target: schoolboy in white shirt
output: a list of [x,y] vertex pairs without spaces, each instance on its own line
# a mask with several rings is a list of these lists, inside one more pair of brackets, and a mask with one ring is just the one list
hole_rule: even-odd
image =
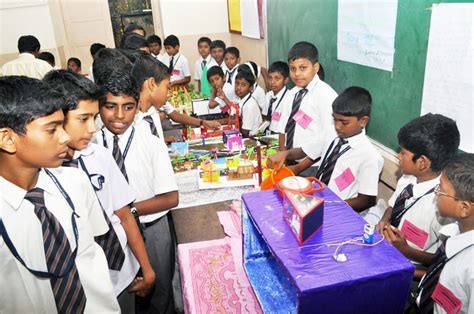
[[195,67],[194,78],[197,83],[198,81],[198,90],[204,97],[209,97],[211,93],[211,87],[209,82],[207,79],[207,73],[208,69],[212,66],[212,56],[210,55],[210,51],[211,39],[207,37],[201,37],[198,41],[198,50],[200,57],[195,63]]
[[[135,200],[135,194],[126,181],[108,150],[101,146],[91,141],[96,129],[94,121],[99,112],[99,102],[100,94],[98,88],[91,82],[83,76],[63,70],[49,72],[43,80],[65,96],[68,100],[63,107],[63,111],[66,117],[64,127],[70,136],[67,159],[62,165],[79,168],[87,174],[101,205],[103,210],[107,216],[108,223],[111,228],[107,234],[95,239],[104,250],[108,261],[110,274],[122,312],[133,312],[135,308],[134,293],[144,297],[153,286],[155,281],[155,276],[149,261],[140,231],[129,207]],[[134,282],[140,267],[142,275]]]
[[289,68],[287,63],[280,61],[275,61],[270,67],[268,73],[268,81],[271,89],[265,96],[265,100],[262,112],[264,119],[270,122],[269,130],[272,135],[278,133],[281,117],[282,107],[286,104],[292,101],[286,98],[289,98],[290,93],[287,86],[289,78]]
[[[383,159],[365,134],[365,128],[369,120],[372,100],[369,92],[361,87],[349,87],[336,98],[332,106],[335,130],[338,136],[327,143],[319,169],[315,174],[309,174],[319,179],[356,211],[360,212],[374,205],[378,191],[378,179],[383,166]],[[277,163],[280,166],[287,159],[293,160],[307,156],[314,160],[317,156],[311,155],[314,151],[313,144],[309,143],[304,145],[299,149],[288,150],[270,157],[270,165]],[[296,175],[304,170],[300,163],[292,167]]]
[[211,84],[212,88],[211,97],[208,105],[211,110],[217,107],[220,107],[222,113],[228,113],[229,109],[230,109],[229,104],[230,102],[238,103],[238,99],[235,94],[235,90],[232,85],[226,82],[224,74],[221,67],[217,66],[212,66],[207,73],[208,80]]
[[241,132],[244,137],[248,137],[256,134],[258,129],[262,122],[261,110],[256,101],[252,96],[252,88],[255,82],[255,78],[251,72],[246,70],[242,70],[238,72],[236,77],[235,88],[235,93],[239,99],[239,115],[241,122],[240,128]]
[[212,59],[211,64],[210,66],[209,64],[209,68],[215,65],[217,65],[221,67],[224,73],[227,73],[228,69],[224,61],[224,56],[226,48],[226,44],[221,40],[213,40],[210,46]]
[[440,178],[440,184],[435,188],[438,210],[441,216],[455,219],[456,223],[442,229],[454,229],[454,233],[450,232],[451,237],[441,243],[426,274],[421,280],[413,298],[417,297],[418,293],[421,289],[421,294],[417,299],[418,313],[474,313],[474,269],[472,264],[474,257],[474,154],[461,154],[448,161]]
[[126,67],[123,72],[119,69],[110,75],[104,85],[100,86],[105,95],[100,107],[100,114],[105,127],[95,135],[100,144],[108,148],[112,153],[122,172],[137,196],[134,205],[135,209],[134,214],[140,216],[140,220],[144,227],[145,245],[154,271],[156,275],[155,290],[146,298],[137,298],[137,312],[142,313],[146,312],[167,313],[172,313],[174,309],[172,286],[172,278],[174,270],[175,245],[170,233],[167,212],[178,204],[178,190],[173,171],[169,158],[167,148],[164,142],[143,127],[134,127],[133,120],[138,108],[138,87]]
[[261,109],[262,109],[265,103],[265,92],[262,87],[258,84],[258,79],[260,76],[261,69],[256,63],[252,61],[249,61],[239,66],[238,71],[240,71],[240,69],[247,69],[254,75],[255,81],[253,88],[252,95]]
[[67,168],[47,169],[60,166],[66,156],[69,136],[63,129],[64,116],[61,107],[65,100],[60,93],[54,91],[45,83],[32,78],[9,76],[0,79],[0,178],[1,203],[0,210],[0,264],[0,312],[5,313],[67,313],[119,313],[119,308],[111,281],[104,253],[93,237],[101,235],[109,231],[99,204],[85,173],[79,170]]
[[164,57],[163,63],[168,66],[172,74],[170,86],[187,86],[189,83],[191,78],[191,74],[188,61],[186,57],[179,52],[180,47],[180,43],[178,38],[174,35],[169,35],[164,42],[164,46],[166,51],[166,55]]
[[[296,86],[291,90],[292,102],[282,108],[280,131],[280,147],[286,147],[286,149],[301,147],[306,143],[311,144],[313,151],[308,155],[321,157],[326,141],[331,138],[335,138],[335,133],[332,115],[332,104],[337,94],[328,84],[320,80],[317,74],[319,70],[318,55],[318,50],[314,45],[308,42],[298,42],[290,50],[288,54],[288,61],[290,69],[290,77]],[[314,160],[306,159],[299,162],[306,168],[314,163]]]
[[460,140],[460,134],[455,122],[451,119],[438,114],[428,114],[414,119],[399,130],[398,137],[400,151],[398,156],[403,175],[397,184],[397,189],[389,201],[389,205],[377,227],[395,247],[408,258],[416,263],[430,264],[434,254],[438,247],[439,232],[442,226],[453,221],[442,217],[438,214],[434,191],[444,165],[457,151]]
[[234,47],[229,47],[225,49],[224,57],[224,61],[227,68],[227,71],[225,72],[226,76],[226,82],[230,84],[235,87],[235,79],[238,72],[238,69],[240,61],[240,52],[238,48]]
[[147,39],[147,43],[150,51],[150,55],[157,59],[158,61],[163,62],[164,58],[163,54],[161,52],[162,46],[162,42],[160,37],[156,35],[150,35]]

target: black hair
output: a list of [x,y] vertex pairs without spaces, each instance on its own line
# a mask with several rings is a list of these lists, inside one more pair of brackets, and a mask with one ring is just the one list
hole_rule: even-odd
[[226,44],[221,40],[215,40],[211,42],[210,47],[211,50],[217,48],[222,48],[224,51],[226,48]]
[[462,200],[466,200],[474,204],[474,154],[470,153],[461,153],[454,156],[446,162],[445,168],[443,170],[444,174],[453,186],[455,191],[455,197],[456,197]]
[[43,60],[47,62],[53,67],[55,66],[55,58],[53,54],[49,52],[45,51],[38,54],[37,59],[39,59]]
[[170,35],[166,37],[164,41],[164,46],[170,46],[174,48],[175,47],[179,45],[180,45],[180,43],[178,37],[174,35]]
[[104,104],[107,94],[111,93],[115,96],[130,96],[134,98],[138,103],[139,97],[139,88],[135,80],[132,76],[129,70],[121,69],[117,69],[112,72],[108,78],[100,87],[101,94],[100,105]]
[[140,89],[146,80],[152,77],[154,78],[156,83],[158,84],[164,79],[170,77],[170,72],[168,67],[159,61],[155,58],[148,54],[147,54],[135,62],[132,71],[132,75]]
[[142,57],[146,55],[150,55],[146,51],[140,50],[120,49],[116,49],[127,58],[133,64]]
[[257,80],[259,76],[259,71],[258,67],[256,63],[252,61],[249,61],[245,63],[240,65],[239,64],[237,71],[250,71],[254,76],[255,80]]
[[38,118],[50,115],[61,109],[64,99],[62,94],[54,90],[48,85],[42,81],[24,76],[6,76],[0,78],[0,128],[9,128],[18,134],[22,135],[26,134],[26,127],[29,123]]
[[26,36],[21,36],[18,40],[18,49],[20,53],[28,52],[29,53],[35,53],[39,51],[41,47],[39,40],[34,36],[30,35],[24,35]]
[[287,63],[282,61],[277,61],[273,63],[272,63],[270,67],[269,68],[268,73],[278,72],[279,73],[285,78],[288,78],[289,76],[289,67]]
[[98,43],[93,43],[90,47],[90,54],[94,57],[101,49],[106,48],[106,46],[102,44]]
[[325,79],[325,71],[321,63],[319,63],[319,70],[317,74],[321,81],[324,81]]
[[343,115],[344,116],[354,116],[359,119],[365,116],[370,117],[372,99],[369,91],[361,87],[353,86],[346,89],[338,96],[337,96],[333,102],[332,107],[334,113]]
[[68,70],[54,70],[48,72],[43,79],[44,82],[48,84],[54,89],[64,95],[65,99],[62,108],[65,115],[68,111],[76,109],[80,101],[85,100],[100,100],[100,92],[97,86],[93,82],[82,75]]
[[288,54],[288,62],[294,61],[294,60],[302,58],[307,59],[313,64],[317,63],[319,61],[318,56],[318,51],[316,47],[316,46],[311,43],[303,41],[297,43],[293,45]]
[[132,64],[127,57],[122,54],[119,50],[110,48],[104,48],[98,52],[95,59],[93,63],[93,74],[95,83],[100,87],[106,83],[112,73],[117,70],[130,73],[132,68]]
[[[126,34],[133,33],[134,30],[142,30],[146,36],[146,32],[145,29],[141,26],[135,23],[131,23],[125,28],[124,33]],[[136,34],[140,36],[142,35]]]
[[160,45],[161,47],[162,45],[162,41],[160,37],[156,35],[150,35],[147,39],[147,44],[150,45],[152,43],[156,43]]
[[208,37],[202,37],[198,39],[198,46],[201,43],[208,43],[208,44],[210,47],[212,42],[211,39]]
[[75,57],[72,57],[68,59],[67,63],[71,62],[75,63],[77,67],[81,68],[82,63],[81,63],[80,59],[79,59]]
[[235,80],[243,79],[247,81],[250,85],[252,87],[253,87],[256,81],[255,77],[251,71],[247,69],[240,69],[239,67],[239,70],[236,76]]
[[209,81],[211,77],[215,75],[219,75],[220,77],[224,78],[224,73],[221,67],[219,66],[212,66],[207,72],[207,78]]
[[398,141],[400,146],[406,149],[414,154],[413,161],[416,161],[421,155],[425,155],[431,162],[431,169],[435,172],[441,171],[448,159],[452,157],[457,151],[460,141],[460,134],[455,121],[440,114],[436,114],[428,113],[409,122],[400,129],[398,133]]
[[234,47],[229,47],[225,49],[224,56],[229,53],[234,55],[236,58],[240,58],[240,52],[238,48]]
[[134,33],[130,33],[125,35],[124,35],[123,39],[121,43],[121,47],[120,48],[124,49],[137,50],[141,48],[148,48],[148,44],[145,38],[142,36],[138,34]]

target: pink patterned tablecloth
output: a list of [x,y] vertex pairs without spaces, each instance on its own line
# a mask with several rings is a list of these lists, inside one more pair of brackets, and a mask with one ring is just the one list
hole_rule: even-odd
[[178,255],[181,274],[184,308],[186,313],[262,313],[261,309],[252,289],[242,265],[242,238],[240,217],[233,211],[224,211],[218,213],[220,221],[228,237],[216,240],[182,244],[178,245]]

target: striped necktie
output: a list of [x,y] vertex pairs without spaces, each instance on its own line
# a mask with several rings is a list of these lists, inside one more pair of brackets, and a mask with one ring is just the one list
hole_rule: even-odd
[[173,69],[174,63],[174,56],[172,56],[170,60],[169,67],[170,73]]
[[290,115],[285,129],[286,137],[286,145],[287,149],[289,149],[293,148],[294,132],[295,132],[296,122],[293,118],[294,116],[298,111],[300,107],[302,101],[305,95],[306,95],[308,91],[305,87],[296,94],[293,101],[292,110]]
[[74,259],[75,257],[72,251],[66,234],[60,223],[50,211],[45,207],[44,198],[44,190],[39,188],[35,188],[27,192],[25,199],[31,202],[34,206],[34,211],[41,223],[42,227],[44,248],[47,268],[50,273],[57,274],[63,274],[69,264],[73,263],[69,272],[63,276],[50,278],[50,282],[58,313],[83,313],[84,311],[87,299],[79,277],[76,265]]
[[267,114],[270,118],[271,119],[273,108],[273,106],[274,102],[278,99],[275,97],[273,97],[270,99],[268,112]]
[[318,178],[325,184],[328,185],[338,158],[340,157],[340,150],[342,146],[343,145],[348,143],[348,141],[344,139],[340,138],[337,139],[339,139],[338,143],[334,148],[329,156],[323,160],[319,169],[316,176]]
[[412,197],[413,197],[413,184],[408,184],[397,197],[392,210],[392,214],[390,220],[390,224],[395,227],[398,228],[399,225],[402,217],[397,217],[405,208],[405,202]]
[[124,176],[128,183],[128,178],[124,162],[124,157],[123,159],[122,153],[118,144],[119,140],[118,136],[116,135],[114,135],[113,140],[113,149],[112,153],[113,157],[117,164],[120,170]]
[[201,69],[203,70],[207,63],[207,60],[203,60],[201,65]]
[[68,160],[64,160],[62,166],[65,167],[70,167],[79,168],[79,163],[78,159],[72,159]]
[[227,73],[227,83],[231,84],[232,86],[232,77],[234,73],[237,70],[235,69],[231,71],[228,70]]
[[158,134],[156,126],[151,116],[147,115],[148,116],[144,116],[143,119],[144,120],[149,123],[149,125],[151,133],[159,138],[159,134]]

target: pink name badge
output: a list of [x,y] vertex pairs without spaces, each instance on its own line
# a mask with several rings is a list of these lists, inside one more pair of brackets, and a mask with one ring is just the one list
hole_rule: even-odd
[[435,289],[432,294],[431,298],[449,314],[459,313],[458,312],[461,308],[462,304],[461,300],[454,295],[454,293],[440,283],[438,283]]
[[409,221],[405,220],[401,229],[401,231],[405,236],[407,240],[413,243],[420,248],[423,249],[425,245],[428,238],[428,233],[425,231],[419,228]]
[[173,69],[171,73],[173,74],[171,75],[180,75],[181,71],[177,69]]
[[313,119],[301,110],[300,110],[294,115],[293,119],[304,129],[306,129],[308,126],[313,120]]
[[228,112],[229,110],[229,105],[225,105],[227,106],[221,107],[221,112],[224,113]]
[[335,178],[335,182],[340,192],[341,191],[342,191],[352,184],[355,180],[355,178],[350,168],[349,167],[345,170],[344,170],[342,174]]
[[278,121],[276,122],[280,121],[281,115],[281,113],[279,112],[273,112],[272,115],[272,120],[274,121]]

